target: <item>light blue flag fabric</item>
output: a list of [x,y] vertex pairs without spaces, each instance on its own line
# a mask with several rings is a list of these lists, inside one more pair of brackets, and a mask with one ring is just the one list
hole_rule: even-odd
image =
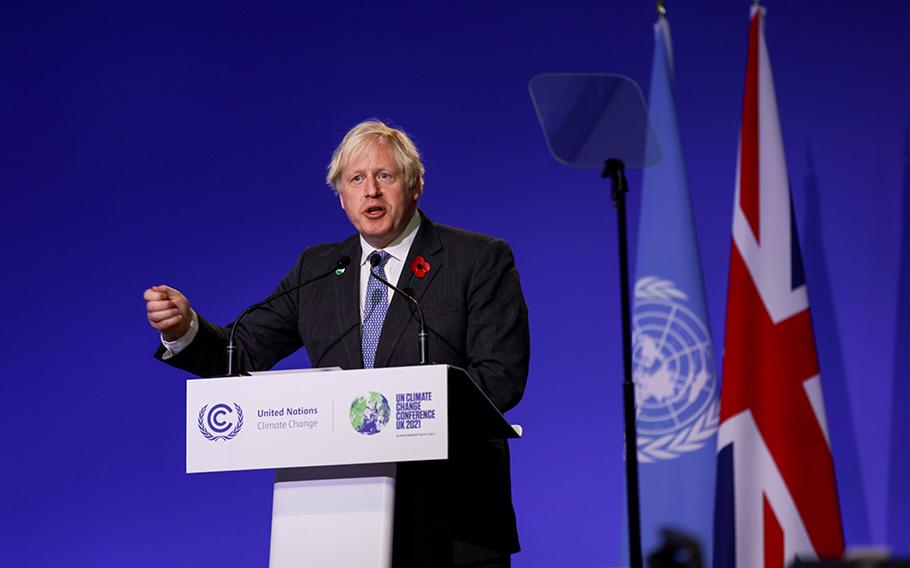
[[636,398],[643,551],[646,557],[661,544],[661,529],[666,528],[697,538],[701,546],[703,566],[711,566],[716,457],[716,434],[719,410],[719,389],[708,321],[688,185],[675,110],[672,53],[668,21],[662,16],[655,25],[655,43],[649,103],[650,117],[663,154],[660,163],[644,170],[634,295],[633,361]]

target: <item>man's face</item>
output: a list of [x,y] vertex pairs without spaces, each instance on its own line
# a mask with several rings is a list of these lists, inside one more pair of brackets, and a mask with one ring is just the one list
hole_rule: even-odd
[[341,181],[338,188],[341,205],[351,223],[370,245],[378,249],[384,248],[403,232],[417,208],[419,193],[405,186],[404,172],[400,171],[392,153],[385,144],[371,143],[352,154],[342,169]]

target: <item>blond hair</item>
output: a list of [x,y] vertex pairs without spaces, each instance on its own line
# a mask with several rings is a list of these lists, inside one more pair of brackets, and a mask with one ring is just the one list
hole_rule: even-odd
[[338,194],[341,181],[342,169],[353,154],[370,144],[381,144],[387,146],[393,153],[397,166],[403,174],[406,186],[419,194],[423,189],[425,169],[421,161],[419,152],[409,136],[402,130],[393,128],[378,120],[366,120],[353,127],[345,136],[334,152],[328,167],[326,183]]

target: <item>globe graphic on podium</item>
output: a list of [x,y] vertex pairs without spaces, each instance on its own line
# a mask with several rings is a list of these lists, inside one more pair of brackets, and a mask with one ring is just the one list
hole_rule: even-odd
[[385,396],[378,392],[370,391],[366,394],[358,396],[352,401],[349,414],[350,422],[355,431],[365,435],[373,435],[379,433],[389,422],[391,411],[389,403]]

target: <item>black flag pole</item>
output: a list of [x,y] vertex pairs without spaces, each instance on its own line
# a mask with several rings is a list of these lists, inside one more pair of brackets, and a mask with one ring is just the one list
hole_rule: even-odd
[[612,181],[612,195],[618,218],[619,271],[622,315],[623,401],[629,551],[631,566],[638,568],[644,566],[641,539],[635,396],[633,377],[631,306],[626,198],[628,183],[625,174],[625,167],[645,167],[657,163],[660,158],[660,150],[649,121],[648,112],[639,88],[631,79],[620,75],[599,73],[552,73],[538,75],[530,80],[529,89],[550,152],[558,162],[572,167],[601,169],[602,176]]
[[628,191],[628,183],[625,176],[624,163],[620,160],[611,158],[605,161],[602,177],[611,179],[612,188],[611,193],[617,212],[621,306],[622,343],[624,368],[623,393],[623,407],[625,431],[625,465],[626,471],[630,566],[639,568],[643,566],[641,539],[636,417],[632,368],[632,340],[631,307],[629,283],[628,236],[626,206],[625,198]]

